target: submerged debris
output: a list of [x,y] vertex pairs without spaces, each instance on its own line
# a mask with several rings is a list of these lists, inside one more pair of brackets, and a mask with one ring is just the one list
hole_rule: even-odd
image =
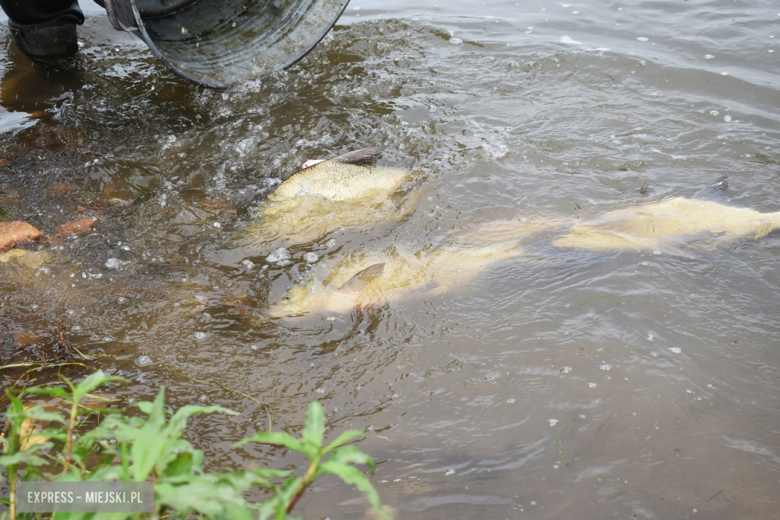
[[44,232],[31,225],[21,221],[15,221],[11,222],[0,222],[0,252],[4,252],[12,248],[17,245],[21,245],[40,238],[44,236]]

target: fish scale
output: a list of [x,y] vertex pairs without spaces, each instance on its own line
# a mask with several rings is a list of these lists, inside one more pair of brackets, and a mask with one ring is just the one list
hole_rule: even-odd
[[277,187],[275,191],[269,195],[268,200],[277,201],[293,198],[302,195],[313,195],[336,201],[341,201],[360,198],[373,197],[384,192],[390,192],[398,188],[409,176],[410,172],[405,169],[355,165],[336,161],[329,160],[315,165],[294,174]]

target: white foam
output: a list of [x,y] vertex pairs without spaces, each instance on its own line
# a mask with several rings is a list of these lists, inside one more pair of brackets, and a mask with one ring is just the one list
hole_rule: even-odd
[[565,44],[582,45],[582,42],[577,41],[573,39],[567,35],[565,35],[561,37],[560,42]]
[[270,263],[281,263],[289,261],[290,257],[290,253],[287,249],[282,247],[275,250],[267,256],[266,261]]

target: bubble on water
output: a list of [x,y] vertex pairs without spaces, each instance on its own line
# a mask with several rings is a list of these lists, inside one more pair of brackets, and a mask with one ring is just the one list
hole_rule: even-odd
[[647,339],[647,340],[652,342],[654,339],[654,335],[652,334],[648,334]]
[[561,36],[560,41],[560,42],[566,44],[580,45],[583,43],[578,41],[577,41],[567,35]]
[[669,348],[670,351],[676,354],[680,354],[681,352],[681,348],[676,347],[673,347]]
[[449,43],[451,45],[459,45],[463,43],[463,40],[459,38],[455,37],[451,37],[453,38],[450,38]]
[[710,54],[706,54],[705,57],[705,59],[710,60],[715,58],[714,56]]
[[241,262],[241,263],[245,269],[250,270],[256,265],[250,260],[246,259]]
[[109,268],[110,269],[118,269],[125,265],[129,264],[131,262],[127,261],[123,261],[116,258],[109,258],[105,263],[105,267]]
[[121,304],[125,303],[128,300],[124,297],[118,297],[117,302]]
[[595,383],[588,383],[588,387],[590,388],[594,388],[598,385]]
[[218,228],[222,227],[221,226],[221,223],[219,222],[213,222],[213,227]]
[[106,336],[102,338],[102,341],[106,343],[113,341],[114,339],[116,339],[111,336]]
[[509,398],[508,400],[507,398],[507,403],[512,404],[513,404],[517,401],[516,400],[515,398]]
[[308,252],[303,255],[303,259],[308,263],[312,263],[317,262],[319,258],[318,255],[312,252]]
[[320,387],[316,389],[315,392],[319,394],[324,394],[324,388]]
[[724,121],[726,122],[730,122],[732,119],[733,118],[729,115],[725,115],[727,116],[724,116]]
[[694,390],[689,389],[686,389],[686,393],[691,394],[695,393],[692,391]]
[[203,403],[207,402],[208,398],[206,395],[201,395],[198,399],[199,401]]
[[84,272],[81,273],[83,279],[86,279],[87,278],[87,274]]
[[259,348],[259,346],[254,344],[250,346],[250,349],[253,350],[258,350]]
[[130,247],[126,245],[122,245],[121,248],[122,250],[126,251],[130,251]]
[[566,366],[564,367],[562,367],[559,372],[564,374],[568,374],[569,373],[573,370],[572,367]]
[[549,423],[551,427],[555,426],[559,421],[556,419],[549,419]]
[[720,113],[716,110],[712,110],[711,112],[710,110],[710,115],[714,116],[718,116],[719,114]]
[[266,257],[266,261],[270,263],[276,263],[280,265],[285,265],[288,263],[291,256],[289,251],[285,248],[281,247],[273,251]]
[[636,39],[641,42],[646,42],[650,40],[646,37],[637,37]]
[[329,239],[325,244],[325,245],[327,248],[331,248],[335,246],[336,244],[336,240],[334,239]]
[[201,340],[206,338],[207,334],[205,332],[199,331],[200,332],[195,332],[195,334],[194,335],[197,340]]
[[606,371],[607,371],[611,370],[612,366],[608,364],[604,364],[599,366],[599,369]]
[[445,476],[449,476],[455,474],[455,470],[451,469],[450,469],[445,472]]
[[204,295],[198,294],[194,296],[195,299],[201,302],[205,302],[206,301],[206,297]]
[[79,325],[73,325],[75,326],[71,327],[71,331],[81,331],[82,329],[83,328]]
[[149,356],[145,355],[143,355],[136,359],[136,363],[140,366],[147,366],[152,364],[152,360]]
[[535,507],[536,503],[535,501],[531,501],[530,503],[533,507],[534,505]]

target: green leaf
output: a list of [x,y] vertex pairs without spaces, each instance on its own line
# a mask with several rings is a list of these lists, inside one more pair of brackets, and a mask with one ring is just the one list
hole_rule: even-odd
[[307,454],[307,450],[300,441],[288,434],[283,432],[263,432],[243,439],[234,444],[234,447],[238,447],[251,442],[283,446],[291,450]]
[[340,477],[345,483],[353,485],[365,494],[371,504],[381,517],[390,520],[390,518],[382,508],[380,499],[378,494],[366,476],[356,468],[352,466],[329,460],[321,464],[320,469],[322,473],[331,473]]
[[147,401],[142,401],[137,403],[133,406],[135,406],[146,415],[151,415],[153,409],[154,403]]
[[[33,454],[28,451],[24,451],[22,452],[18,452],[11,454],[0,456],[0,466],[6,467],[16,465],[20,463],[39,466],[47,463],[44,459]],[[43,445],[35,445],[39,447]]]
[[59,387],[32,387],[24,390],[24,394],[46,395],[50,395],[63,398],[69,402],[71,402],[71,396],[63,388]]
[[309,406],[307,413],[307,417],[301,437],[304,443],[310,447],[310,451],[314,451],[315,455],[319,453],[320,448],[322,447],[324,435],[324,409],[318,401],[313,401]]
[[76,385],[73,398],[74,398],[75,402],[80,402],[86,395],[94,390],[101,385],[108,382],[122,382],[127,381],[123,378],[115,376],[106,376],[102,370],[100,370],[90,375],[84,380]]
[[347,446],[334,450],[331,454],[328,460],[336,463],[345,464],[363,464],[369,467],[372,473],[375,471],[375,466],[371,457],[360,450],[355,446]]
[[27,417],[36,421],[45,421],[58,423],[63,424],[67,424],[66,420],[58,413],[56,412],[45,411],[44,409],[39,406],[34,406],[25,410],[25,414]]
[[177,437],[185,430],[187,419],[193,415],[215,413],[223,413],[229,415],[239,415],[238,413],[229,409],[216,405],[210,406],[184,406],[177,410],[169,422],[165,430],[166,435],[173,437]]
[[339,447],[345,444],[354,438],[359,437],[365,437],[365,433],[359,430],[349,430],[344,432],[334,441],[329,444],[322,453],[327,453],[334,449]]
[[164,396],[164,388],[161,388],[150,410],[147,420],[137,433],[130,451],[130,456],[133,463],[132,470],[134,481],[145,481],[150,474],[164,450],[167,440],[163,434],[163,430],[165,423]]
[[13,217],[8,213],[4,209],[1,205],[0,208],[0,215],[1,215],[6,218],[13,220],[14,220],[14,217]]
[[182,452],[172,462],[168,464],[164,474],[167,476],[174,476],[188,474],[191,472],[192,467],[193,457],[191,452]]

